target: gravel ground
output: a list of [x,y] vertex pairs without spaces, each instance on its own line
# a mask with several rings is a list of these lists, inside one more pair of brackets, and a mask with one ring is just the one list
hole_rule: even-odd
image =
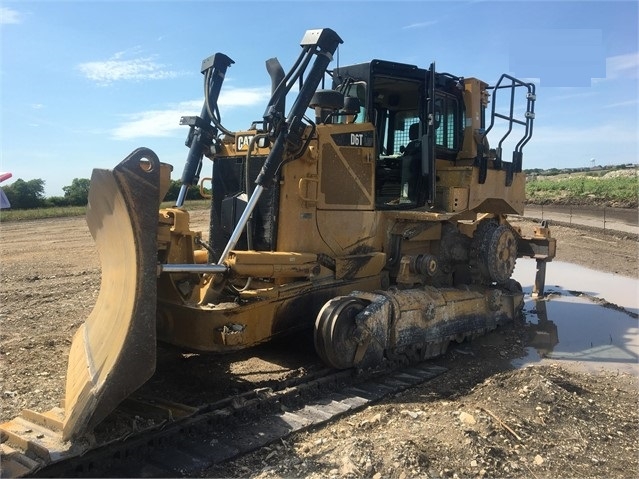
[[[473,342],[451,348],[445,356],[433,362],[447,367],[449,372],[429,382],[316,430],[309,430],[208,471],[202,475],[230,477],[452,477],[639,477],[638,379],[634,376],[610,372],[591,375],[553,365],[512,369],[511,360],[522,355],[529,327],[524,320]],[[67,356],[72,335],[93,307],[100,281],[99,261],[83,217],[1,224],[0,229],[0,376],[2,380],[0,403],[2,420],[9,420],[26,407],[42,411],[58,405],[63,395]],[[637,237],[603,234],[597,230],[552,226],[552,233],[558,240],[557,259],[637,279]],[[262,360],[249,357],[243,367],[224,367],[228,371],[246,371]],[[193,212],[193,224],[203,228],[207,216],[204,211]],[[273,372],[274,378],[291,374],[280,368]],[[213,359],[203,370],[218,364]],[[524,219],[520,226],[531,227]]]

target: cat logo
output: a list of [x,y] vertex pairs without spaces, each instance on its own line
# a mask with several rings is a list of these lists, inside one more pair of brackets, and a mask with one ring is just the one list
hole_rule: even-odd
[[255,135],[238,135],[236,138],[236,149],[237,151],[248,150],[250,142],[254,136]]

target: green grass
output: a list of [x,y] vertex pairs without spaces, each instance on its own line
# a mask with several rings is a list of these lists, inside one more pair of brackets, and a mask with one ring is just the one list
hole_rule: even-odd
[[576,204],[585,203],[604,203],[616,202],[630,205],[636,204],[639,194],[639,178],[635,176],[622,176],[607,178],[584,176],[560,178],[546,178],[540,177],[526,183],[526,195],[529,202],[545,201],[560,201],[566,203],[572,202]]
[[[4,222],[52,218],[67,217],[82,216],[86,214],[86,206],[68,206],[64,207],[54,207],[19,210],[6,210],[0,211],[0,222]],[[208,208],[210,204],[210,200],[187,200],[184,205],[191,210],[195,210]],[[173,206],[175,202],[163,202],[160,208],[167,208]]]
[[80,206],[68,206],[64,207],[49,207],[47,208],[8,210],[0,212],[0,222],[43,219],[47,218],[66,217],[80,216],[84,215],[86,211],[86,207]]

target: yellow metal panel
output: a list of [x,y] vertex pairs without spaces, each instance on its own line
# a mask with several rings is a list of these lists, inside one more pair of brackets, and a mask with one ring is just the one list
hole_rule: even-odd
[[[428,218],[421,219],[421,221],[417,219],[413,222],[406,221],[398,222],[392,227],[392,234],[401,236],[410,241],[422,241],[439,240],[441,236],[441,222],[428,220]],[[429,213],[421,213],[424,215],[429,215]]]
[[298,194],[300,199],[304,202],[305,206],[309,207],[315,205],[317,201],[319,180],[316,175],[308,175],[305,177],[299,179],[298,186],[299,190]]
[[460,212],[467,209],[482,213],[507,214],[522,214],[525,200],[525,176],[522,172],[513,174],[513,180],[511,186],[506,186],[506,171],[489,168],[486,175],[486,179],[483,184],[479,183],[479,168],[466,166],[455,167],[453,166],[445,167],[439,166],[436,199],[436,206],[447,212]]
[[[370,291],[381,289],[381,275],[379,274],[349,281],[336,281],[328,278],[317,281],[298,281],[282,286],[275,286],[268,290],[257,290],[254,298],[245,302],[240,306],[236,303],[222,303],[215,305],[193,305],[159,302],[158,338],[169,343],[193,350],[227,352],[236,349],[243,349],[271,339],[280,332],[292,332],[297,329],[311,328],[320,307],[325,301],[336,296],[348,294],[354,290]],[[285,318],[284,325],[279,325],[277,321]],[[247,299],[248,295],[242,294],[242,299]],[[299,314],[302,310],[307,314]]]
[[436,169],[437,173],[437,187],[456,187],[469,186],[473,178],[474,174],[473,172],[474,168],[467,166],[460,167],[450,166],[450,162],[439,161]]
[[487,84],[475,78],[464,78],[464,84],[465,90],[463,95],[464,99],[466,113],[464,133],[464,138],[462,148],[458,155],[458,159],[464,159],[475,158],[477,155],[477,147],[478,141],[481,141],[477,133],[481,127],[482,109],[487,103],[488,98],[486,90]]
[[298,264],[311,263],[317,261],[317,253],[311,253],[286,252],[278,251],[274,252],[260,251],[246,251],[234,250],[231,254],[231,258],[235,264],[277,264],[281,265],[286,264]]
[[[371,124],[317,125],[316,135],[302,157],[283,166],[280,184],[280,209],[287,212],[278,216],[278,251],[310,251],[337,256],[348,254],[358,246],[369,246],[375,243],[377,249],[381,248],[381,240],[372,240],[376,233],[376,216],[374,210],[374,147],[361,144],[364,133],[369,133],[368,139],[373,137]],[[350,146],[351,141],[336,143],[334,138],[349,140],[352,134],[356,140],[357,146]]]
[[382,253],[373,253],[369,254],[352,255],[336,258],[335,279],[345,279],[362,278],[379,274],[383,268],[386,262],[386,254]]
[[313,253],[264,252],[248,251],[233,251],[229,257],[228,262],[233,274],[244,277],[273,278],[291,278],[310,277],[316,275],[320,272],[320,267],[317,261],[317,255]]
[[356,248],[366,247],[380,251],[383,239],[379,236],[382,234],[378,225],[379,216],[377,212],[371,211],[341,211],[317,210],[317,217],[318,226],[322,241],[330,250],[331,256],[341,256],[353,253]]
[[316,222],[316,203],[317,191],[313,181],[317,176],[317,163],[316,159],[317,139],[313,139],[301,159],[285,163],[282,168],[280,183],[280,213],[278,217],[277,250],[282,251],[314,251],[321,252],[326,248],[321,241]]
[[463,187],[438,187],[436,193],[436,205],[448,212],[457,212],[466,211],[468,208],[469,188]]
[[498,214],[523,214],[525,195],[525,174],[515,172],[511,186],[505,186],[506,178],[506,171],[502,170],[488,170],[485,183],[480,184],[478,180],[479,176],[479,169],[475,168],[471,185],[469,200],[469,208],[477,211]]
[[[367,132],[371,139],[374,137],[372,124],[364,124],[338,124],[318,126],[318,133],[320,140],[320,165],[319,169],[320,185],[318,208],[336,210],[374,210],[374,191],[375,165],[373,144],[363,146],[361,138]],[[337,144],[333,138],[352,138],[351,142]]]

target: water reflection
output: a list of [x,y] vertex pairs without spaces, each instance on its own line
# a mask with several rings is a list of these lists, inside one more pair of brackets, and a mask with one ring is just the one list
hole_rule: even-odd
[[537,316],[537,323],[531,322],[529,318],[527,321],[528,331],[529,334],[526,345],[535,349],[540,358],[547,357],[554,349],[559,342],[557,325],[548,319],[546,305],[546,301],[538,299],[534,301],[534,309],[530,310],[528,317],[533,314]]
[[519,260],[514,276],[522,285],[526,296],[524,311],[528,332],[527,355],[513,362],[517,366],[548,362],[561,362],[567,366],[573,366],[590,371],[605,369],[639,375],[639,301],[638,297],[639,283],[636,279],[603,273],[566,263],[553,262],[548,265],[545,298],[533,299],[531,295],[534,278],[534,263]]

